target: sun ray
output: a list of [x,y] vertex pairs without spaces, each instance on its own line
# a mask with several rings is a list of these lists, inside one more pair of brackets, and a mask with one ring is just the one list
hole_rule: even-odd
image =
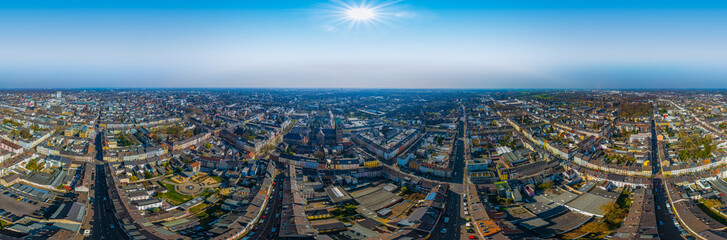
[[386,1],[370,0],[331,0],[326,6],[332,21],[329,25],[331,30],[340,30],[346,34],[353,33],[358,34],[362,32],[366,32],[370,34],[375,33],[382,33],[384,28],[388,28],[399,29],[392,22],[397,20],[397,16],[395,4],[402,2],[404,0],[390,0]]

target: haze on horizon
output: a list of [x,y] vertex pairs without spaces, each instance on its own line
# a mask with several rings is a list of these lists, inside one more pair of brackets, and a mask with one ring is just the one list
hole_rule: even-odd
[[[238,88],[255,87],[352,88],[727,88],[727,1],[546,1],[526,0],[504,1],[463,1],[411,0],[396,2],[387,9],[392,13],[386,24],[376,24],[373,29],[362,28],[347,30],[335,24],[328,11],[335,2],[325,0],[225,1],[118,1],[51,1],[0,1],[0,88],[82,88],[95,87],[126,88],[185,87]],[[361,1],[343,0],[349,4]]]

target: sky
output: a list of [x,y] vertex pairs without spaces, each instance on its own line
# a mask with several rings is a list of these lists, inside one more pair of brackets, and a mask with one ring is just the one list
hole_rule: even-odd
[[0,88],[261,88],[465,88],[488,89],[515,88],[576,88],[599,89],[628,88],[727,88],[727,1],[620,1],[475,0],[469,1],[445,0],[364,1],[365,6],[383,6],[374,11],[377,18],[349,28],[344,5],[360,5],[362,0],[277,0],[255,1],[193,0],[161,1],[135,0],[73,1],[12,0],[0,2]]

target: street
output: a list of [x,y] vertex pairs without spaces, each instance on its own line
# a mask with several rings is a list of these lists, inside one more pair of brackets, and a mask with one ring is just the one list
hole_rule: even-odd
[[658,231],[661,239],[682,239],[680,232],[674,224],[673,220],[674,218],[666,205],[667,204],[666,200],[665,187],[661,179],[658,177],[660,173],[660,164],[656,137],[655,124],[653,118],[651,121],[651,132],[652,136],[651,140],[652,154],[652,170],[655,177],[652,182],[653,184],[652,190],[654,191],[655,207],[655,213]]
[[[446,206],[442,216],[439,222],[432,233],[430,239],[469,239],[470,235],[476,236],[476,233],[468,233],[465,226],[468,217],[464,213],[463,194],[467,194],[467,189],[468,183],[465,177],[465,139],[466,119],[462,117],[457,126],[457,134],[455,144],[455,151],[452,157],[453,177],[450,182],[450,192],[448,193]],[[448,218],[449,222],[445,223],[444,218]],[[442,232],[446,227],[446,232]]]
[[95,191],[93,203],[94,217],[93,215],[91,239],[128,239],[126,235],[117,223],[113,211],[113,206],[111,198],[108,195],[108,190],[106,180],[105,181],[106,175],[102,164],[97,164],[96,167]]
[[[275,186],[272,188],[274,189],[270,196],[268,204],[266,210],[262,210],[263,212],[267,211],[267,213],[262,215],[266,218],[261,218],[255,226],[247,236],[251,239],[259,240],[266,239],[276,239],[279,228],[280,221],[279,218],[281,209],[281,194],[283,191],[283,180],[284,174],[278,174],[275,178]],[[276,232],[272,232],[272,228],[276,228]],[[261,224],[260,221],[265,221]]]

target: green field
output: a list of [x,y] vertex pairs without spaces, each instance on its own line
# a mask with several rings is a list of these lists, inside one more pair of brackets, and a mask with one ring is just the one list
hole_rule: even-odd
[[167,200],[171,203],[175,205],[178,205],[187,201],[193,198],[193,196],[187,196],[177,193],[174,189],[174,185],[162,182],[162,183],[167,190],[167,192],[165,193],[159,193],[158,196]]

